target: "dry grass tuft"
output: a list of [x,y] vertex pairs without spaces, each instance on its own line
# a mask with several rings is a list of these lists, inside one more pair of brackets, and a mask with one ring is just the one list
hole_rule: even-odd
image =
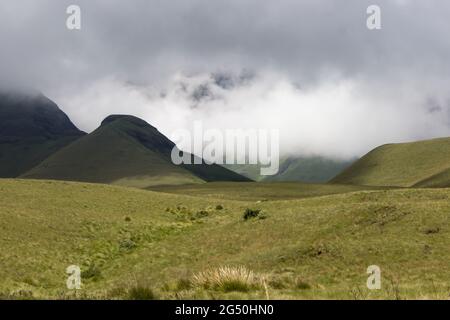
[[233,267],[229,266],[225,266],[216,269],[212,269],[201,272],[193,276],[193,280],[192,281],[193,285],[207,289],[210,289],[227,292],[237,291],[242,292],[247,292],[253,289],[258,288],[261,286],[260,278],[255,275],[252,271],[243,266]]

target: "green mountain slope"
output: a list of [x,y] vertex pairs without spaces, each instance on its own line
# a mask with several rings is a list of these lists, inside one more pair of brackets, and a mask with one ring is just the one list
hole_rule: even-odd
[[381,146],[373,150],[331,180],[332,183],[365,185],[374,186],[398,186],[402,187],[421,186],[446,186],[450,185],[450,176],[449,172],[450,164],[450,138],[436,139],[409,143],[391,144]]
[[289,157],[282,161],[280,166],[280,170],[278,174],[273,176],[268,176],[262,181],[298,181],[316,183],[326,182],[350,165],[352,161],[343,161],[330,159],[316,156],[318,157]]
[[415,184],[414,187],[444,188],[449,187],[450,187],[450,168],[442,171],[437,174],[431,176]]
[[260,176],[260,165],[226,165],[227,168],[256,181],[273,182],[297,182],[320,183],[326,182],[350,165],[353,161],[346,161],[330,159],[318,156],[302,157],[289,156],[280,159],[279,171],[276,175],[270,176]]
[[16,177],[30,169],[38,164],[50,155],[65,146],[84,135],[84,133],[77,129],[65,114],[59,109],[57,105],[41,94],[37,93],[9,92],[4,91],[0,93],[0,177]]
[[106,118],[98,129],[57,152],[28,172],[20,177],[25,178],[32,178],[64,180],[109,183],[143,188],[153,185],[197,183],[213,180],[245,181],[246,179],[230,171],[216,165],[209,166],[205,165],[177,166],[171,162],[170,155],[174,144],[156,129],[141,119],[132,116],[118,115],[113,115]]

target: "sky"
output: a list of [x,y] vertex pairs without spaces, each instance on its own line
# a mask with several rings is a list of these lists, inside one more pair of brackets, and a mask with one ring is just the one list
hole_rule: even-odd
[[[42,92],[57,103],[80,129],[90,132],[109,114],[130,114],[141,117],[167,135],[181,128],[191,128],[194,121],[203,121],[204,127],[224,130],[258,128],[280,130],[282,154],[317,155],[345,159],[360,156],[381,144],[416,140],[450,135],[450,2],[439,0],[266,0],[95,0],[20,0],[2,0],[0,4],[0,87],[25,86]],[[66,27],[67,7],[74,4],[81,8],[81,30],[70,30]],[[381,30],[369,30],[366,25],[368,6],[373,4],[381,7]]]

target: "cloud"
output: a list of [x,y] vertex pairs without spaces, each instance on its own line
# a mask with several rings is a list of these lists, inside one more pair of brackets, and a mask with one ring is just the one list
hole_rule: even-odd
[[76,0],[82,11],[82,30],[70,31],[65,28],[66,9],[73,1],[60,0],[24,1],[1,1],[0,38],[0,85],[24,85],[39,89],[56,101],[83,130],[93,130],[106,115],[114,113],[127,113],[141,116],[167,134],[179,127],[189,127],[193,120],[200,119],[213,128],[280,127],[284,152],[346,157],[360,155],[379,144],[449,135],[450,81],[448,76],[450,68],[450,43],[448,39],[450,3],[436,0],[376,1],[382,10],[382,30],[370,32],[366,27],[366,8],[374,1],[356,0],[280,0],[274,1],[244,0],[176,0],[94,1]]
[[[217,82],[217,75],[205,74],[190,76],[178,74],[169,81],[165,90],[161,91],[157,88],[125,84],[115,79],[104,79],[81,93],[61,100],[63,105],[71,112],[70,117],[83,128],[94,129],[101,119],[112,113],[130,113],[143,118],[158,128],[168,136],[180,128],[192,130],[192,123],[201,120],[205,129],[250,129],[254,128],[279,129],[281,136],[281,146],[283,154],[322,155],[335,158],[349,158],[360,155],[378,145],[389,142],[399,142],[436,136],[443,136],[449,133],[449,100],[423,100],[423,95],[418,91],[433,92],[420,82],[410,83],[401,90],[394,88],[382,92],[377,88],[355,79],[325,82],[313,88],[303,89],[295,85],[282,74],[269,74],[254,76],[251,81],[242,82],[230,80],[225,88],[221,82]],[[440,84],[429,83],[429,88],[437,88]],[[228,79],[241,79],[238,75]],[[90,117],[93,113],[98,116]]]

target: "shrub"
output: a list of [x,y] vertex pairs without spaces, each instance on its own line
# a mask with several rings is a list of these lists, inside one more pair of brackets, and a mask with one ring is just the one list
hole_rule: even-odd
[[126,216],[124,220],[127,222],[130,222],[131,220],[132,219],[128,216]]
[[297,279],[295,285],[296,289],[305,290],[311,289],[311,285],[304,281],[300,279]]
[[258,217],[260,215],[261,211],[260,209],[253,209],[247,208],[245,211],[243,216],[244,220],[248,220],[249,219]]
[[242,292],[246,292],[254,288],[256,288],[260,285],[258,280],[255,276],[253,272],[242,266],[238,267],[222,267],[217,269],[213,269],[202,272],[195,275],[192,282],[194,285],[208,289],[218,290],[226,292],[237,291]]
[[81,277],[84,279],[96,279],[100,277],[101,275],[101,271],[99,267],[98,267],[93,263],[89,265],[89,266],[87,269],[81,272]]
[[126,238],[128,239],[124,239],[119,242],[119,246],[120,250],[127,251],[129,251],[137,247],[137,245],[133,240]]
[[151,288],[145,285],[141,284],[136,284],[135,286],[131,287],[128,291],[128,298],[131,300],[156,300],[157,298],[155,294]]
[[223,210],[223,206],[219,204],[220,205],[218,205],[214,208],[217,210]]
[[206,210],[201,210],[197,212],[195,218],[200,218],[207,217],[209,214],[210,213]]
[[182,278],[177,281],[176,288],[178,291],[187,290],[191,288],[192,286],[192,281],[191,283],[190,279]]
[[432,234],[436,234],[440,232],[440,228],[439,227],[436,227],[432,228],[426,228],[424,231],[424,233],[428,235]]
[[192,211],[188,208],[184,206],[178,205],[177,207],[173,208],[167,208],[166,211],[172,213],[176,218],[178,220],[186,222],[190,222],[207,217],[213,209],[214,208],[209,208],[203,209],[196,211]]

